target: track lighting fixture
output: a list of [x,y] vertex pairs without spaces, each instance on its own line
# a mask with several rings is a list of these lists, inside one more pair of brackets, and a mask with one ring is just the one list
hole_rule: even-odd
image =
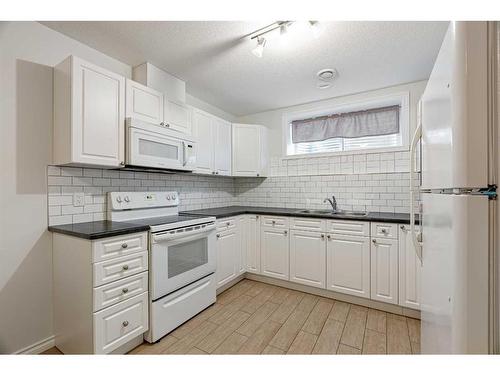
[[[252,49],[252,53],[256,56],[260,58],[262,57],[265,45],[266,45],[266,40],[263,36],[276,30],[279,30],[280,36],[283,37],[289,33],[289,29],[291,25],[295,23],[295,21],[277,21],[271,24],[257,30],[246,36],[252,40],[257,38],[257,46]],[[317,21],[307,21],[315,38],[319,36],[322,30],[321,24]]]

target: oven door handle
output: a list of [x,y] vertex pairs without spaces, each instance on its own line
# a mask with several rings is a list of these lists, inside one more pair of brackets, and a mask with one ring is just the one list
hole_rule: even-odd
[[180,238],[196,236],[197,235],[214,230],[216,226],[216,224],[214,223],[210,223],[212,224],[208,224],[205,228],[197,229],[199,230],[184,231],[180,233],[170,234],[167,233],[163,234],[153,234],[152,237],[152,241],[155,243],[168,240],[175,240]]

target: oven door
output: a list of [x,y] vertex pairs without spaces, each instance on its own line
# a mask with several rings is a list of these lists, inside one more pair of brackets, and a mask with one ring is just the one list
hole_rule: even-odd
[[151,234],[151,288],[152,300],[158,299],[203,277],[215,272],[216,265],[215,252],[215,222],[203,224]]
[[189,161],[188,157],[189,153],[188,146],[184,140],[166,136],[158,133],[146,131],[138,128],[129,127],[127,137],[128,137],[127,148],[127,164],[138,166],[158,168],[182,170],[193,170],[193,167]]

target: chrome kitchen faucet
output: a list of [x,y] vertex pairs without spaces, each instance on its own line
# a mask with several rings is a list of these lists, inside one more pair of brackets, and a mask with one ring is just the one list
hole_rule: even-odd
[[333,212],[336,212],[337,210],[337,203],[336,199],[334,195],[333,194],[330,200],[330,198],[326,198],[324,199],[324,203],[329,202],[332,207]]

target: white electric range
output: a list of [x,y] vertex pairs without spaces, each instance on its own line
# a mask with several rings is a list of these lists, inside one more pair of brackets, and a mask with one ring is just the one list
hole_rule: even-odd
[[149,342],[155,342],[174,329],[216,301],[216,286],[215,273],[216,267],[215,238],[216,218],[178,214],[179,197],[177,192],[108,192],[108,220],[117,221],[124,221],[149,225],[149,259],[150,263],[149,286],[150,293],[149,330],[144,337]]

